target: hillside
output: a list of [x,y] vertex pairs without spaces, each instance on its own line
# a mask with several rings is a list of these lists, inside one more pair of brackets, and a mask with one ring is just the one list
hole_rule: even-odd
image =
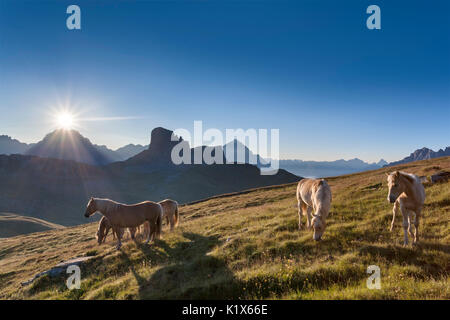
[[44,220],[10,213],[0,213],[0,238],[10,237],[25,234],[47,230],[63,228],[63,226],[48,222]]
[[[103,246],[98,246],[95,239],[96,223],[4,239],[0,243],[0,298],[41,299],[165,299],[195,298],[226,299],[241,298],[323,299],[450,299],[450,182],[426,185],[427,196],[420,231],[421,240],[418,246],[402,246],[401,218],[397,218],[394,233],[389,232],[393,206],[386,201],[387,190],[385,172],[397,169],[428,176],[442,170],[450,171],[450,157],[446,157],[328,179],[333,193],[333,204],[323,240],[319,243],[312,241],[312,232],[308,230],[298,231],[295,195],[296,183],[257,189],[244,193],[219,197],[180,207],[181,224],[173,233],[164,228],[163,239],[151,247],[126,241],[121,252],[115,251],[110,237]],[[86,255],[95,257],[82,266],[82,282],[80,290],[67,291],[64,278],[49,278],[45,276],[26,286],[20,284],[63,260]],[[381,268],[381,290],[366,289],[366,269],[371,264]]]

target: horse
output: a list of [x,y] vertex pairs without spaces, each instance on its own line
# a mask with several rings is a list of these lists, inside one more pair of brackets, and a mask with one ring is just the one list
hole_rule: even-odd
[[[404,245],[408,245],[408,232],[413,238],[414,236],[413,244],[418,243],[418,230],[421,213],[425,200],[425,190],[418,176],[408,173],[399,171],[395,171],[389,174],[386,172],[389,191],[387,199],[390,203],[394,203],[392,220],[390,230],[392,233],[396,214],[399,208],[403,217],[404,241]],[[412,226],[414,223],[414,233]]]
[[[99,245],[105,242],[107,236],[112,227],[108,219],[104,216],[103,216],[100,221],[98,227],[96,235],[96,239],[97,239]],[[135,228],[129,228],[128,230],[132,239],[134,239],[135,233]],[[123,237],[124,233],[124,229],[120,227],[119,233],[120,231],[120,237]],[[113,240],[117,239],[116,238],[116,233],[113,229],[112,236],[113,234]]]
[[[121,228],[136,228],[145,222],[149,222],[150,230],[147,239],[145,243],[148,244],[150,240],[160,239],[162,223],[162,207],[160,204],[150,201],[145,201],[140,203],[129,205],[119,203],[109,199],[92,198],[92,196],[87,205],[84,216],[88,218],[97,212],[99,212],[108,219],[114,231],[118,237],[117,250],[122,246],[121,239],[122,237],[120,231]],[[134,238],[134,233],[131,237]]]
[[162,206],[163,210],[163,220],[165,217],[167,225],[171,224],[170,225],[170,230],[172,230],[178,225],[179,221],[178,203],[175,201],[170,199],[166,199],[159,202],[158,203]]
[[[167,225],[170,225],[170,229],[171,231],[179,224],[179,220],[178,203],[174,200],[168,199],[166,199],[159,202],[158,203],[162,206],[163,210],[163,216],[162,218],[166,220]],[[149,231],[149,227],[148,222],[144,223],[144,230],[143,235],[147,234]]]
[[328,216],[331,205],[332,197],[331,190],[327,182],[323,179],[306,179],[306,178],[299,181],[296,193],[298,205],[298,212],[299,220],[298,227],[300,231],[302,229],[301,220],[302,214],[307,216],[307,228],[314,228],[313,239],[317,241],[321,240],[321,239],[326,227],[326,219]]

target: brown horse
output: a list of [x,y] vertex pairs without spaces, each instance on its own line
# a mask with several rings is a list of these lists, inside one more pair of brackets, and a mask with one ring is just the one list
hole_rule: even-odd
[[[389,190],[387,199],[390,203],[394,203],[393,214],[390,231],[392,231],[394,226],[395,216],[399,208],[403,217],[404,241],[404,245],[408,245],[408,231],[411,236],[414,236],[413,244],[417,243],[418,239],[418,230],[421,213],[425,199],[425,191],[419,177],[415,175],[399,171],[396,171],[387,175],[388,186]],[[414,233],[412,227],[414,223]]]
[[298,222],[299,231],[301,228],[301,220],[302,214],[307,216],[307,228],[314,228],[313,239],[317,241],[321,239],[326,227],[326,219],[328,216],[331,205],[332,198],[331,189],[325,180],[321,179],[302,179],[298,184],[296,193],[298,205],[299,224]]
[[107,218],[118,238],[117,250],[121,248],[121,237],[120,228],[133,228],[135,229],[145,222],[149,222],[150,230],[146,242],[147,244],[150,240],[160,239],[162,220],[162,208],[160,204],[151,201],[147,201],[136,204],[130,205],[123,204],[107,199],[91,198],[88,203],[84,216],[87,218],[97,212],[99,212]]

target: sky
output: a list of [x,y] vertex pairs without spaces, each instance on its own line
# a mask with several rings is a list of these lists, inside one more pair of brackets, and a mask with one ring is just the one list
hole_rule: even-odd
[[[434,1],[432,6],[423,1],[336,0],[274,1],[62,1],[38,1],[0,0],[0,132],[25,142],[37,142],[55,128],[54,115],[62,109],[68,109],[79,117],[77,129],[94,143],[106,145],[114,149],[129,143],[149,144],[151,129],[160,126],[170,129],[184,128],[193,131],[194,120],[202,120],[204,129],[280,129],[280,159],[327,160],[358,158],[372,162],[383,158],[389,161],[397,160],[424,146],[436,150],[450,145],[448,122],[450,113],[450,1]],[[81,30],[68,30],[66,7],[76,3],[81,9]],[[381,8],[381,30],[368,30],[366,8],[373,3]]]

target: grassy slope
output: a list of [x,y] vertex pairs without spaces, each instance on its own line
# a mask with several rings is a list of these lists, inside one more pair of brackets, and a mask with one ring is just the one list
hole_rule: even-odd
[[[312,241],[312,231],[298,231],[295,195],[295,184],[257,190],[231,197],[219,198],[181,207],[182,221],[176,232],[170,233],[165,227],[162,241],[151,247],[127,241],[121,252],[115,252],[111,238],[105,245],[97,246],[94,236],[96,223],[5,239],[0,242],[0,298],[118,299],[125,298],[213,298],[352,299],[422,299],[429,298],[450,299],[449,279],[450,265],[450,182],[426,186],[427,198],[420,230],[421,240],[417,247],[401,246],[402,238],[401,217],[397,217],[394,233],[389,232],[392,207],[386,200],[387,191],[384,173],[389,169],[372,171],[328,179],[333,191],[333,203],[324,240],[319,243]],[[82,289],[69,291],[64,286],[65,279],[51,279],[44,277],[25,287],[19,286],[21,282],[63,260],[83,255],[97,255],[94,259],[82,267]],[[429,175],[441,170],[450,170],[450,157],[412,163],[395,167],[421,175]],[[381,268],[382,290],[367,290],[366,285],[366,267],[374,264]]]
[[48,230],[55,229],[63,228],[63,226],[46,221],[41,219],[9,213],[0,213],[0,238],[9,237],[30,233]]

